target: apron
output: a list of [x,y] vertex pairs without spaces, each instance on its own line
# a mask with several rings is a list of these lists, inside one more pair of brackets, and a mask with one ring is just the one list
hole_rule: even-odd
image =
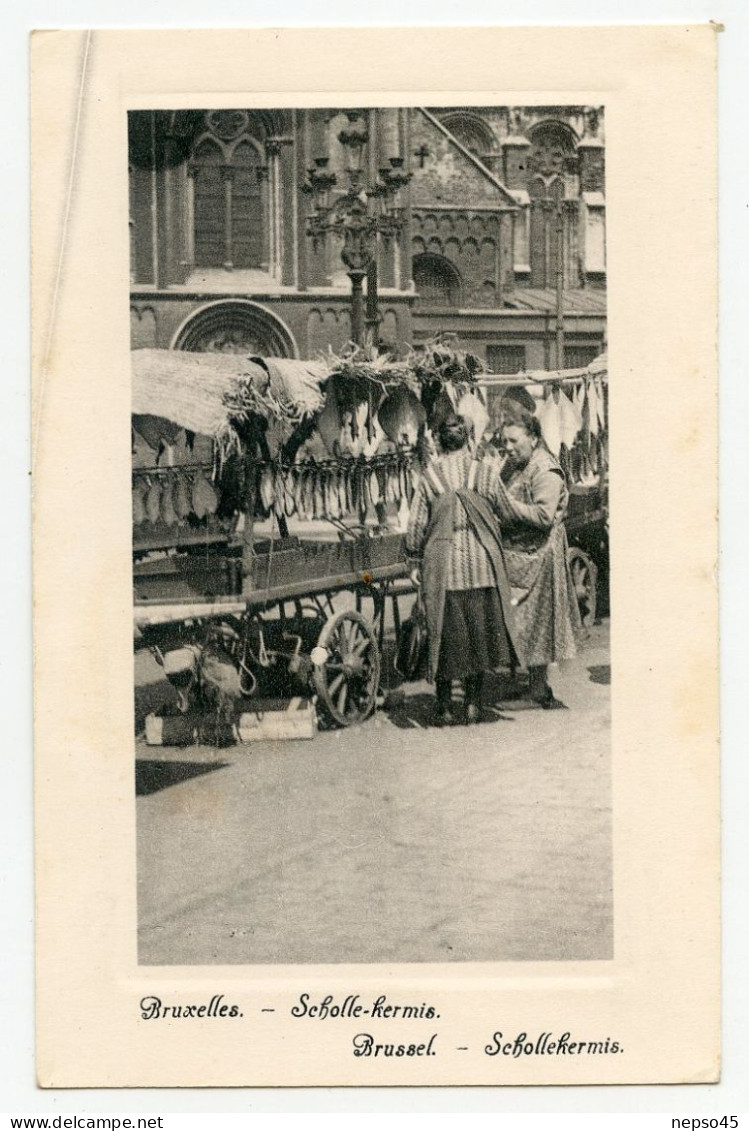
[[424,478],[432,496],[430,520],[426,530],[422,567],[424,600],[429,636],[429,678],[434,679],[437,671],[442,634],[449,562],[453,538],[455,507],[462,506],[474,535],[487,553],[494,575],[508,637],[518,665],[523,663],[517,634],[515,630],[510,587],[502,544],[499,538],[496,518],[486,500],[474,490],[479,463],[474,459],[469,466],[464,485],[456,490],[449,485],[439,465],[431,464],[424,470]]

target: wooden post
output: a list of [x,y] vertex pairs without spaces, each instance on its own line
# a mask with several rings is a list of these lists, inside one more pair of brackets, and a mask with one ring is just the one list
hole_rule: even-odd
[[254,590],[254,522],[256,499],[256,479],[255,470],[257,450],[254,446],[245,454],[245,477],[246,481],[242,551],[242,594],[247,595]]

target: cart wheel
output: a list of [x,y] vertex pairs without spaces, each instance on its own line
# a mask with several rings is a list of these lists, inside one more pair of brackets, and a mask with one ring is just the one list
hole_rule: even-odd
[[329,619],[322,630],[317,647],[325,650],[326,655],[318,662],[313,650],[313,679],[319,698],[334,721],[342,726],[349,726],[364,720],[374,709],[380,674],[380,657],[374,633],[365,619],[355,611],[344,611]]
[[576,546],[568,549],[568,561],[575,594],[583,626],[590,627],[595,623],[597,607],[597,567],[588,555]]

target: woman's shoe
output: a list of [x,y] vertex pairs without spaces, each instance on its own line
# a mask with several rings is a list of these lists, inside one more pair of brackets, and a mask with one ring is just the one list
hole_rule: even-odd
[[440,726],[452,726],[455,720],[450,704],[439,704],[438,702],[435,713],[435,725]]
[[475,703],[469,703],[466,708],[466,724],[469,725],[479,723],[481,714],[480,709]]
[[560,700],[555,697],[550,687],[541,695],[532,697],[533,702],[545,710],[552,710],[567,709],[566,705]]
[[439,726],[453,725],[454,717],[452,707],[452,681],[439,678],[436,681],[436,702],[435,723]]

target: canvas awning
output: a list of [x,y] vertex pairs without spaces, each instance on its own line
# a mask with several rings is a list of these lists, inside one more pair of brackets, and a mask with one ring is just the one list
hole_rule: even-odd
[[239,355],[151,349],[140,349],[132,352],[132,412],[134,417],[162,418],[181,428],[212,438],[227,431],[233,413],[246,407],[270,417],[279,411],[294,415],[305,415],[319,410],[324,403],[320,385],[328,377],[328,369],[321,363],[282,358],[246,358]]

